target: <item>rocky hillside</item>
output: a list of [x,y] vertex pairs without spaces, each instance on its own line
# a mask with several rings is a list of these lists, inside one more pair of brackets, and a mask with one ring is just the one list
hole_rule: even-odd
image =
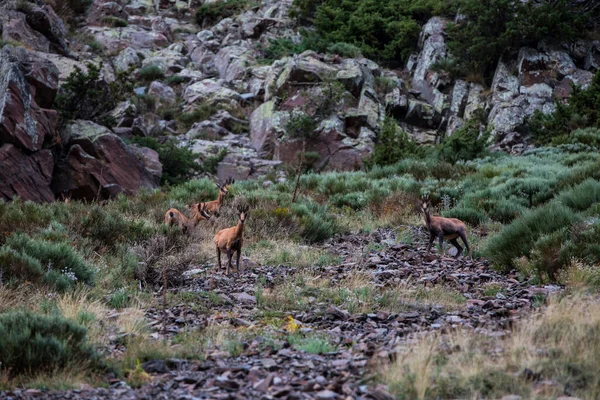
[[[188,146],[202,163],[212,163],[215,167],[203,171],[223,178],[250,179],[266,175],[285,180],[285,165],[295,166],[303,149],[313,171],[362,169],[364,159],[372,152],[386,114],[391,114],[418,144],[432,144],[453,133],[476,115],[492,133],[490,148],[519,154],[528,147],[524,119],[538,110],[548,114],[555,110],[555,100],[566,101],[575,85],[586,88],[600,62],[600,43],[583,40],[555,46],[541,41],[536,48],[520,48],[517,58],[499,60],[490,86],[453,77],[438,66],[450,57],[445,32],[448,20],[434,16],[423,26],[416,51],[401,69],[389,70],[364,57],[348,58],[309,51],[272,61],[266,50],[275,39],[300,40],[300,26],[288,16],[293,0],[250,2],[224,19],[194,18],[196,2],[135,0],[122,2],[95,0],[79,13],[70,1],[5,1],[1,12],[0,149],[0,198],[9,200],[16,196],[37,201],[51,201],[60,196],[105,199],[122,192],[127,193],[160,185],[162,170],[159,152],[131,144],[141,137],[157,138],[160,144],[173,137],[180,146]],[[66,115],[60,101],[74,84],[73,71],[88,71],[90,63],[100,66],[98,78],[83,98],[71,97],[71,113]],[[83,87],[91,81],[79,80]]]

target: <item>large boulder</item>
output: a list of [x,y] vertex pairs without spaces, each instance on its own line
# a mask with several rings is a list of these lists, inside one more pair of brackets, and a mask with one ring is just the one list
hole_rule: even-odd
[[53,153],[49,150],[42,150],[29,155],[12,144],[5,144],[0,147],[0,195],[0,199],[9,201],[17,196],[25,200],[40,202],[54,201],[55,197],[50,187],[54,165]]
[[373,141],[375,134],[366,127],[362,127],[357,138],[352,138],[345,133],[346,128],[343,120],[337,117],[331,117],[320,124],[316,131],[316,135],[305,143],[300,139],[283,138],[277,141],[274,159],[290,165],[297,165],[303,147],[308,152],[318,153],[319,157],[312,166],[316,171],[333,170],[349,171],[362,168],[364,159],[373,151]]
[[250,138],[253,147],[261,157],[267,157],[272,156],[276,140],[285,132],[284,126],[289,117],[289,113],[280,111],[276,111],[276,102],[271,100],[258,107],[252,114],[250,118]]
[[55,136],[55,130],[58,117],[56,111],[50,109],[57,91],[58,83],[58,69],[51,63],[37,58],[22,48],[17,48],[10,46],[5,46],[0,52],[0,145],[4,143],[10,143],[22,149],[32,152],[41,150],[45,141]]
[[448,57],[448,51],[444,36],[444,32],[447,22],[444,18],[434,17],[427,22],[424,26],[419,39],[419,46],[420,52],[415,61],[410,61],[414,66],[412,85],[413,90],[419,93],[422,99],[434,106],[437,112],[442,113],[447,106],[448,96],[440,90],[446,83],[445,78],[440,73],[430,70],[434,64]]
[[152,154],[141,154],[128,146],[117,136],[88,121],[77,121],[70,126],[70,146],[66,152],[66,156],[58,164],[53,183],[53,188],[56,193],[67,191],[76,199],[106,199],[121,193],[132,194],[143,188],[156,188],[160,179],[158,168]]
[[242,79],[245,77],[247,67],[254,62],[253,51],[243,46],[230,46],[222,48],[216,55],[215,64],[219,73],[219,77],[224,80],[230,82]]

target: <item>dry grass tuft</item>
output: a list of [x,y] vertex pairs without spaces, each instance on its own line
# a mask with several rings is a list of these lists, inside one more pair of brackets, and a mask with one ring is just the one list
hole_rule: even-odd
[[384,368],[381,373],[381,377],[399,399],[474,398],[498,398],[504,395],[515,394],[530,398],[548,399],[567,394],[585,399],[600,398],[600,366],[597,361],[600,356],[600,305],[592,296],[572,295],[551,301],[545,312],[521,324],[512,335],[503,340],[460,330],[445,336],[430,337],[422,340],[408,350],[393,364]]

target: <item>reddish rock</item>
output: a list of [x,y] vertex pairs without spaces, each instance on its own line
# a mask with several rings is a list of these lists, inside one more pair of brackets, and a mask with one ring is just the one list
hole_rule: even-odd
[[157,187],[156,177],[145,168],[144,164],[132,150],[118,137],[112,134],[106,134],[93,138],[77,138],[77,143],[70,148],[66,157],[60,165],[53,182],[55,192],[69,191],[75,199],[106,199],[121,193],[132,194],[143,188],[152,188]]
[[5,144],[0,149],[0,187],[0,199],[11,200],[18,195],[21,199],[39,202],[48,201],[53,201],[55,198],[53,193],[50,189],[50,185],[54,164],[53,157],[50,150],[44,150],[28,155],[12,144]]
[[34,58],[23,49],[16,49],[11,46],[5,46],[0,53],[0,143],[11,143],[20,148],[30,151],[36,151],[41,150],[45,140],[54,136],[58,117],[56,111],[42,108],[35,102],[38,98],[43,105],[48,106],[53,100],[58,82],[58,70],[53,65]]

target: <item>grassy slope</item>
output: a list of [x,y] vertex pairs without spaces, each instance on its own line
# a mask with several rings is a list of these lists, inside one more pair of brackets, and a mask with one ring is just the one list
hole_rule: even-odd
[[[586,234],[597,229],[596,208],[600,155],[592,152],[574,153],[556,149],[542,149],[523,157],[500,156],[452,166],[431,159],[403,161],[391,167],[377,167],[369,172],[310,174],[301,178],[301,202],[291,204],[292,184],[276,184],[265,190],[260,182],[240,182],[233,187],[222,216],[210,226],[202,226],[190,237],[165,229],[162,223],[165,210],[216,197],[216,186],[207,180],[191,181],[164,191],[145,192],[133,197],[121,196],[102,205],[77,202],[45,204],[22,202],[0,203],[0,250],[15,250],[15,234],[22,233],[38,243],[67,245],[94,273],[92,286],[73,280],[71,289],[55,294],[58,288],[45,281],[34,282],[5,273],[0,291],[0,313],[21,308],[43,314],[59,314],[87,327],[90,342],[99,348],[105,346],[110,335],[128,333],[127,352],[114,363],[115,370],[128,376],[130,382],[140,384],[147,378],[136,367],[136,360],[169,356],[198,357],[203,346],[219,343],[236,351],[235,332],[204,334],[203,339],[180,337],[179,342],[164,346],[149,345],[149,331],[144,321],[144,309],[157,303],[152,294],[161,284],[160,272],[163,267],[184,269],[213,262],[212,234],[215,230],[236,223],[235,204],[248,201],[252,208],[248,224],[244,254],[252,263],[283,264],[297,267],[336,264],[338,259],[311,245],[337,233],[367,231],[380,227],[422,224],[415,208],[421,193],[431,193],[439,211],[448,216],[457,216],[470,222],[475,255],[490,254],[501,268],[519,267],[523,276],[532,274],[546,280],[550,276],[539,253],[559,228],[567,227],[560,240],[572,243],[568,255],[589,259],[573,264],[569,258],[560,268],[571,266],[557,275],[563,282],[587,286],[598,283],[598,274],[586,264],[596,261],[591,239],[586,239]],[[56,381],[45,375],[0,377],[0,388],[24,384],[36,386],[69,386],[84,379],[99,384],[94,372],[66,371]],[[562,226],[549,226],[543,212],[557,203],[566,210]],[[519,230],[519,220],[535,220],[540,212],[538,233]],[[19,249],[21,255],[36,257],[43,267],[54,268],[43,254],[29,254],[27,249]],[[407,387],[392,371],[385,375],[392,386]],[[505,250],[526,242],[530,244],[507,259]],[[369,303],[363,301],[356,305],[346,304],[356,312],[369,311]],[[317,337],[314,343],[298,343],[307,348],[327,348]],[[265,298],[277,303],[282,286]],[[423,301],[437,301],[417,294],[407,294]],[[427,390],[416,387],[419,396],[429,397]],[[71,280],[73,276],[58,268],[58,274]],[[117,318],[107,318],[116,309],[121,311]],[[333,295],[324,294],[323,301],[332,301]],[[570,235],[577,228],[577,236]]]

